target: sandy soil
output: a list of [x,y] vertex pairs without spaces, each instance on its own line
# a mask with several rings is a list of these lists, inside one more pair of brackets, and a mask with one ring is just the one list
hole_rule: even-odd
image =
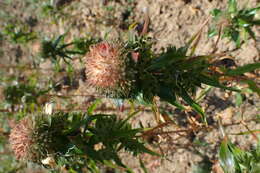
[[[199,30],[203,22],[205,22],[209,16],[210,11],[215,8],[225,8],[227,4],[227,0],[147,0],[110,1],[104,5],[105,1],[91,0],[76,0],[66,3],[63,10],[65,14],[54,21],[52,17],[43,17],[37,6],[29,5],[23,2],[14,1],[7,5],[1,5],[7,10],[12,10],[13,16],[17,16],[20,20],[25,21],[31,17],[37,18],[37,24],[31,28],[38,33],[42,37],[49,37],[63,33],[69,30],[67,39],[69,40],[75,37],[88,35],[104,37],[109,31],[108,38],[114,38],[119,37],[123,31],[127,30],[128,26],[134,22],[142,23],[147,13],[149,14],[150,22],[148,34],[156,43],[153,49],[158,52],[169,45],[174,45],[178,47],[183,46],[191,36]],[[226,93],[222,90],[218,89],[212,89],[201,103],[208,116],[210,128],[206,129],[200,129],[201,125],[195,118],[194,113],[182,113],[171,106],[158,102],[161,106],[163,110],[167,110],[170,117],[174,122],[157,132],[168,131],[173,131],[186,128],[197,128],[197,131],[186,133],[171,133],[152,136],[150,148],[161,153],[166,157],[161,158],[145,155],[141,156],[142,160],[146,163],[147,167],[151,172],[166,173],[186,173],[193,172],[198,165],[202,166],[213,165],[212,172],[221,173],[217,160],[218,158],[218,148],[222,138],[218,124],[218,117],[221,117],[227,134],[231,134],[246,131],[245,125],[237,124],[241,119],[243,114],[245,121],[254,118],[260,114],[260,99],[254,94],[247,94],[243,103],[239,108],[235,103],[235,93]],[[2,46],[5,50],[4,55],[0,57],[0,65],[5,61],[11,64],[17,64],[26,62],[30,63],[39,50],[37,41],[22,47],[4,42]],[[260,49],[259,43],[256,46],[252,40],[242,46],[242,49],[231,53],[232,57],[237,65],[242,65],[259,61],[260,57],[257,49]],[[197,54],[207,54],[212,51],[215,40],[207,38],[208,25],[206,25],[203,32],[200,43],[196,51]],[[248,149],[257,143],[250,135],[230,135],[231,140],[243,148]],[[157,125],[152,111],[143,111],[136,116],[132,121],[137,127],[140,120],[145,125]],[[83,78],[79,77],[78,82],[78,86],[71,90],[60,91],[61,93],[70,94],[84,94],[93,92],[85,85]],[[143,172],[139,167],[139,158],[132,158],[122,153],[125,162],[136,172]],[[222,40],[218,46],[218,52],[228,51],[234,49],[234,44],[230,43],[226,40]],[[84,97],[73,97],[72,102],[86,107],[93,99]],[[252,7],[256,5],[257,0],[240,0],[238,4],[244,4],[248,1],[248,6]],[[259,129],[260,125],[253,121],[250,121],[246,123],[250,129]],[[254,28],[258,41],[260,37],[260,28]],[[47,68],[51,65],[49,62],[41,63],[41,68]],[[79,73],[82,70],[83,66],[76,62]],[[104,107],[112,106],[112,101],[108,100]],[[8,73],[15,74],[19,72],[9,70]],[[51,74],[48,72],[44,72],[42,75]],[[65,76],[60,76],[56,78],[61,78]],[[126,104],[125,107],[130,106]]]

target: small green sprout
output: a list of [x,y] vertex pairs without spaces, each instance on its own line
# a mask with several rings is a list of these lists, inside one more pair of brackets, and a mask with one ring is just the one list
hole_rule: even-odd
[[235,43],[237,47],[240,47],[242,43],[244,43],[247,39],[248,41],[248,36],[255,40],[255,35],[253,31],[252,32],[252,27],[260,25],[260,19],[256,19],[257,12],[260,10],[260,6],[259,6],[255,8],[244,8],[239,10],[237,6],[237,1],[235,0],[229,0],[228,3],[228,7],[227,9],[223,11],[219,9],[214,9],[211,13],[212,16],[215,23],[215,25],[211,27],[209,31],[208,36],[211,37],[218,35],[222,37],[223,38],[227,38]]
[[252,173],[256,173],[260,172],[260,144],[259,140],[257,146],[250,151],[247,151],[243,150],[236,146],[227,139],[224,139],[221,144],[219,152],[220,162],[220,164],[222,168],[225,173],[246,173],[244,172]]
[[77,55],[83,55],[89,50],[89,46],[94,43],[98,42],[98,40],[97,39],[89,38],[78,38],[69,43],[65,43],[64,41],[66,34],[63,34],[58,37],[58,38],[50,40],[45,39],[45,40],[42,41],[42,45],[41,56],[43,59],[50,59],[53,64],[57,65],[61,62],[59,61],[62,60],[66,63],[69,64],[71,63],[68,61],[72,60],[72,56]]
[[17,43],[26,43],[33,40],[37,38],[37,36],[35,32],[30,32],[26,26],[19,27],[13,24],[7,24],[4,29],[2,33],[4,34],[2,35],[7,35],[10,39],[12,42]]
[[37,99],[38,97],[43,95],[49,91],[47,90],[43,90],[34,85],[29,85],[21,83],[17,83],[19,84],[11,85],[7,86],[4,90],[3,93],[7,102],[8,103],[13,105],[18,104],[22,104],[37,103]]

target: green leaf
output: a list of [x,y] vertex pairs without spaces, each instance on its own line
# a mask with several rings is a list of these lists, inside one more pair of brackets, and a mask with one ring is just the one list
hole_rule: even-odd
[[255,20],[250,22],[253,24],[254,25],[260,25],[260,20]]
[[234,156],[232,152],[230,150],[228,144],[229,143],[228,139],[224,139],[221,144],[219,152],[220,164],[225,173],[236,173],[236,168],[235,170],[236,165]]
[[124,120],[123,120],[119,126],[120,127],[121,127],[126,124],[128,120],[140,112],[139,110],[137,111],[136,111],[132,113]]
[[155,59],[152,63],[147,69],[148,70],[152,70],[164,68],[171,65],[172,63],[176,61],[184,58],[187,50],[185,47],[182,47],[178,49],[175,48],[177,47],[169,47],[166,52],[161,54],[158,58]]
[[206,116],[200,105],[195,102],[188,94],[183,88],[181,94],[182,95],[180,95],[184,101],[188,104],[197,112],[201,115],[202,119],[205,123],[207,123]]
[[173,91],[174,90],[169,87],[165,86],[160,86],[160,90],[158,94],[159,97],[163,100],[168,102],[173,105],[182,110],[186,110],[185,109],[181,104],[177,102],[176,97]]
[[140,128],[139,129],[135,129],[125,130],[116,131],[114,135],[118,137],[124,137],[131,136],[135,136],[136,134],[137,133],[143,130]]
[[126,168],[126,165],[124,165],[118,155],[115,151],[112,151],[108,154],[110,154],[112,160],[113,159],[114,160],[116,164],[122,167]]
[[244,131],[245,132],[235,133],[231,135],[246,135],[251,134],[257,132],[255,133],[259,133],[260,131],[260,129],[255,129],[257,130]]
[[214,18],[219,16],[222,12],[220,9],[213,9],[210,13]]
[[216,36],[218,33],[216,29],[217,28],[210,28],[208,32],[208,37],[210,38]]
[[227,87],[220,83],[219,82],[217,79],[211,78],[208,76],[204,75],[200,75],[199,78],[199,79],[201,82],[210,86],[214,86],[215,87],[224,89],[233,91],[240,92],[240,90],[235,88],[229,87]]
[[96,99],[98,100],[95,100],[93,104],[92,104],[88,107],[87,112],[88,115],[92,115],[94,111],[101,102],[101,99]]
[[140,144],[139,148],[142,152],[147,153],[151,155],[157,156],[161,156],[161,155],[145,147],[143,144],[139,143]]
[[55,48],[56,48],[59,43],[64,39],[65,35],[66,34],[63,34],[61,35],[54,41],[52,46]]
[[197,97],[195,101],[198,102],[202,100],[210,91],[212,88],[212,86],[208,86],[200,92],[198,97]]
[[235,42],[237,47],[240,47],[241,45],[240,36],[239,31],[232,29],[230,35],[231,39]]
[[246,11],[248,12],[247,13],[246,12],[247,16],[256,15],[257,11],[260,10],[260,7],[255,7],[257,8],[252,8]]
[[242,97],[241,93],[238,93],[236,94],[235,103],[238,108],[243,102],[243,95]]
[[228,3],[228,12],[231,13],[236,13],[237,11],[237,1],[235,0],[229,0]]
[[126,173],[134,173],[132,169],[131,168],[127,168]]
[[135,101],[136,101],[140,104],[148,106],[152,104],[148,101],[150,100],[146,100],[144,97],[143,93],[141,92],[139,93],[138,94],[135,99]]
[[247,21],[240,18],[238,20],[238,24],[243,27],[246,27],[250,26],[250,22],[249,24]]
[[249,87],[252,91],[257,93],[259,97],[260,95],[260,89],[257,85],[253,80],[245,80],[247,81],[243,81],[246,82],[249,86]]
[[247,28],[244,28],[246,32],[250,35],[251,38],[255,40],[256,38],[255,39],[255,34],[249,27],[245,27]]
[[203,147],[208,147],[210,144],[203,140],[201,140],[197,138],[196,138],[193,140],[193,144],[196,146]]
[[104,160],[104,164],[109,167],[112,168],[116,169],[117,168],[119,167],[113,163],[112,162],[108,160]]
[[247,72],[253,71],[260,68],[260,63],[255,63],[251,64],[248,64],[237,68],[232,70],[229,70],[224,74],[230,76],[234,76],[241,75]]
[[148,171],[143,162],[141,158],[139,158],[139,162],[142,169],[144,173],[148,173]]

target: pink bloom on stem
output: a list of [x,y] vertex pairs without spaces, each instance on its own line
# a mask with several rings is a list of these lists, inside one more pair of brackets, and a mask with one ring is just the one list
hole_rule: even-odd
[[23,119],[12,129],[9,137],[9,141],[11,145],[12,150],[13,150],[17,159],[25,159],[27,158],[30,151],[30,147],[33,143],[31,136],[32,131],[31,126],[30,120],[28,118],[24,118],[26,119]]
[[120,52],[119,48],[114,45],[107,42],[102,42],[92,46],[89,53],[87,53],[86,58],[86,70],[87,82],[92,86],[99,88],[107,89],[111,88],[115,88],[120,81],[121,81],[123,76],[122,61],[120,58]]

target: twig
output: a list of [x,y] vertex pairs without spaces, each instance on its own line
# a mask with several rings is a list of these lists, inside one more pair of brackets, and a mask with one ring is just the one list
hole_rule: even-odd
[[222,25],[220,25],[219,32],[218,33],[218,37],[215,43],[212,53],[215,53],[217,50],[217,46],[219,42],[222,31]]

